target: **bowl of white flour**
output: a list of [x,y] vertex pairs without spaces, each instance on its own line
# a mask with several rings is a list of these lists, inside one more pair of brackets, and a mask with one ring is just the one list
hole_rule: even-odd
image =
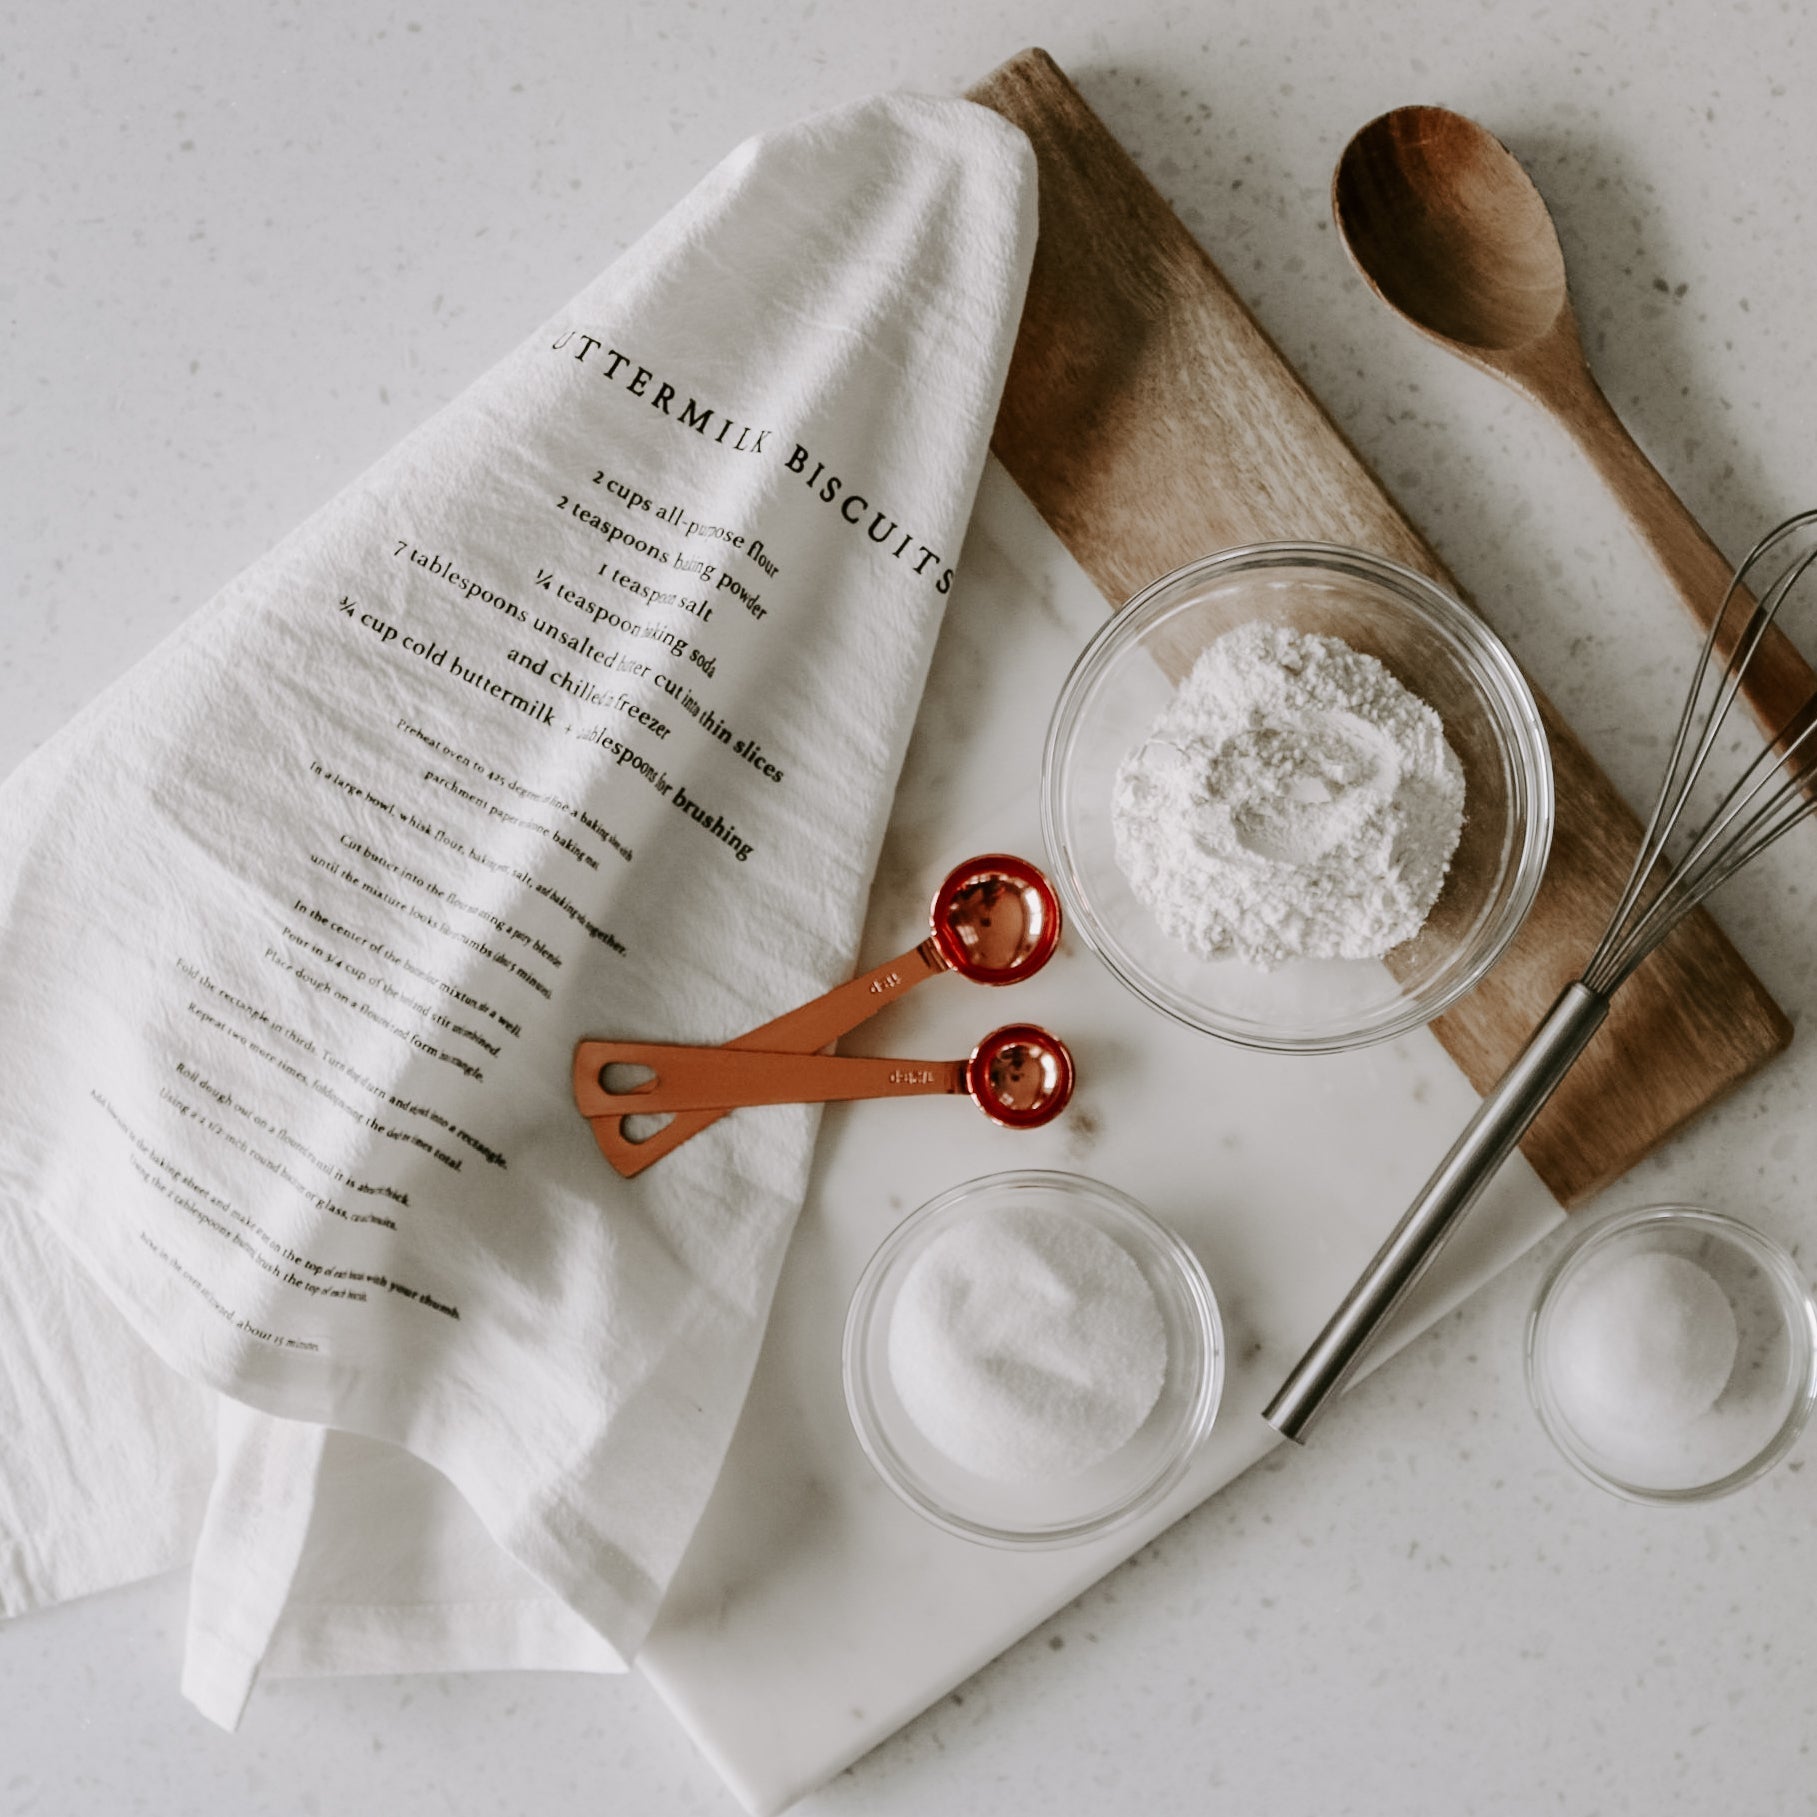
[[1159,579],[1113,616],[1079,658],[1054,708],[1044,759],[1043,820],[1053,872],[1073,924],[1122,982],[1159,1009],[1202,1031],[1261,1049],[1325,1053],[1385,1040],[1431,1020],[1481,979],[1515,935],[1539,887],[1554,821],[1547,738],[1532,694],[1507,650],[1475,614],[1425,577],[1387,559],[1331,545],[1282,543],[1227,550]]

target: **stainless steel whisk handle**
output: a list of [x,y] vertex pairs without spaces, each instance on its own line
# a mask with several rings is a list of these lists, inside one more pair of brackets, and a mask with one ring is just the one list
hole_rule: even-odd
[[1610,998],[1576,981],[1565,989],[1527,1044],[1480,1107],[1455,1144],[1265,1410],[1262,1417],[1286,1438],[1302,1443],[1327,1403],[1351,1379],[1377,1329],[1422,1275],[1461,1218],[1509,1155],[1607,1016]]

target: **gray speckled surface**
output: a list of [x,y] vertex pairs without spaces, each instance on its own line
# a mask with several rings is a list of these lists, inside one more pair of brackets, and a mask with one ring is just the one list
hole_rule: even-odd
[[[1817,494],[1817,339],[1810,331],[1817,27],[1793,4],[1501,6],[1398,0],[1377,7],[1034,3],[821,6],[476,4],[406,9],[209,1],[182,8],[42,7],[10,17],[0,75],[0,288],[7,352],[0,380],[0,766],[9,766],[249,560],[544,317],[744,133],[879,86],[956,89],[1028,42],[1045,43],[1156,180],[1413,518],[1631,797],[1648,789],[1691,644],[1617,519],[1549,424],[1388,319],[1346,267],[1326,218],[1328,170],[1348,131],[1390,104],[1436,98],[1483,119],[1525,159],[1555,206],[1593,360],[1612,399],[1726,549]],[[1265,1462],[812,1800],[827,1817],[931,1811],[1425,1813],[1804,1811],[1816,1803],[1809,1643],[1817,1612],[1810,1443],[1753,1491],[1694,1511],[1643,1511],[1597,1495],[1554,1457],[1524,1403],[1518,1344],[1545,1249],[1515,1265],[1360,1390],[1311,1451]],[[216,1734],[176,1696],[183,1586],[167,1579],[0,1629],[0,1807],[11,1813],[733,1811],[733,1802],[646,1683],[534,1676],[278,1683],[263,1689],[237,1738]],[[1606,1207],[1699,1197],[1753,1219],[1813,1265],[1817,1066],[1801,1037],[1790,1055],[1605,1197]],[[1802,1026],[1817,995],[1809,916],[1817,854],[1809,836],[1780,848],[1724,896],[1719,917]]]

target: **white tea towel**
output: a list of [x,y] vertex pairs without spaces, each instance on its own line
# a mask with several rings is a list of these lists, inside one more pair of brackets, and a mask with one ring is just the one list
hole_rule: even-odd
[[[610,1672],[622,1664],[612,1646],[495,1545],[467,1504],[435,1470],[394,1446],[339,1431],[328,1435],[302,1554],[261,1665],[263,1677],[517,1669]],[[232,1673],[244,1663],[230,1651],[191,1646],[187,1663],[194,1700],[208,1708],[245,1688]],[[247,1561],[237,1578],[222,1574],[218,1586],[237,1603],[258,1602],[281,1573],[264,1557]],[[254,1535],[263,1539],[270,1518],[248,1523]]]
[[1019,134],[970,104],[890,97],[747,144],[561,315],[223,592],[0,787],[1,1206],[43,1219],[169,1371],[259,1412],[222,1421],[223,1468],[198,1584],[194,1686],[229,1721],[284,1593],[242,1594],[258,1528],[305,1561],[337,1543],[308,1522],[315,1479],[355,1456],[339,1433],[400,1447],[455,1487],[520,1584],[545,1586],[599,1638],[591,1662],[627,1660],[644,1636],[725,1453],[805,1179],[816,1114],[804,1107],[730,1117],[631,1183],[610,1173],[568,1095],[571,1050],[583,1035],[722,1040],[849,973],[882,826],[977,480],[1018,316],[1033,236],[1032,160]]
[[0,1617],[17,1615],[176,1568],[191,1557],[210,1492],[217,1396],[172,1371],[153,1354],[47,1226],[9,1193],[0,1190]]

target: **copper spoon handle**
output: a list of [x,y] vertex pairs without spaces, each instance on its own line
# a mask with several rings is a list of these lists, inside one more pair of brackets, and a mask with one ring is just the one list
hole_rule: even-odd
[[595,1042],[603,1063],[652,1068],[656,1077],[640,1087],[617,1093],[595,1088],[607,1115],[732,1109],[745,1106],[944,1094],[971,1094],[968,1061],[922,1061],[860,1056],[741,1051],[729,1048],[625,1042]]
[[[847,1033],[921,981],[949,967],[931,936],[914,948],[759,1027],[723,1044],[724,1050],[772,1053],[813,1053]],[[715,1121],[720,1111],[704,1109],[682,1117],[640,1143],[595,1125],[595,1135],[607,1157],[622,1175],[633,1175]],[[573,1065],[573,1090],[578,1109],[590,1119],[627,1115],[627,1110],[610,1108],[598,1074],[613,1056],[602,1051],[625,1044],[586,1039],[577,1044]],[[631,1112],[655,1111],[650,1102],[642,1101],[627,1108]]]

